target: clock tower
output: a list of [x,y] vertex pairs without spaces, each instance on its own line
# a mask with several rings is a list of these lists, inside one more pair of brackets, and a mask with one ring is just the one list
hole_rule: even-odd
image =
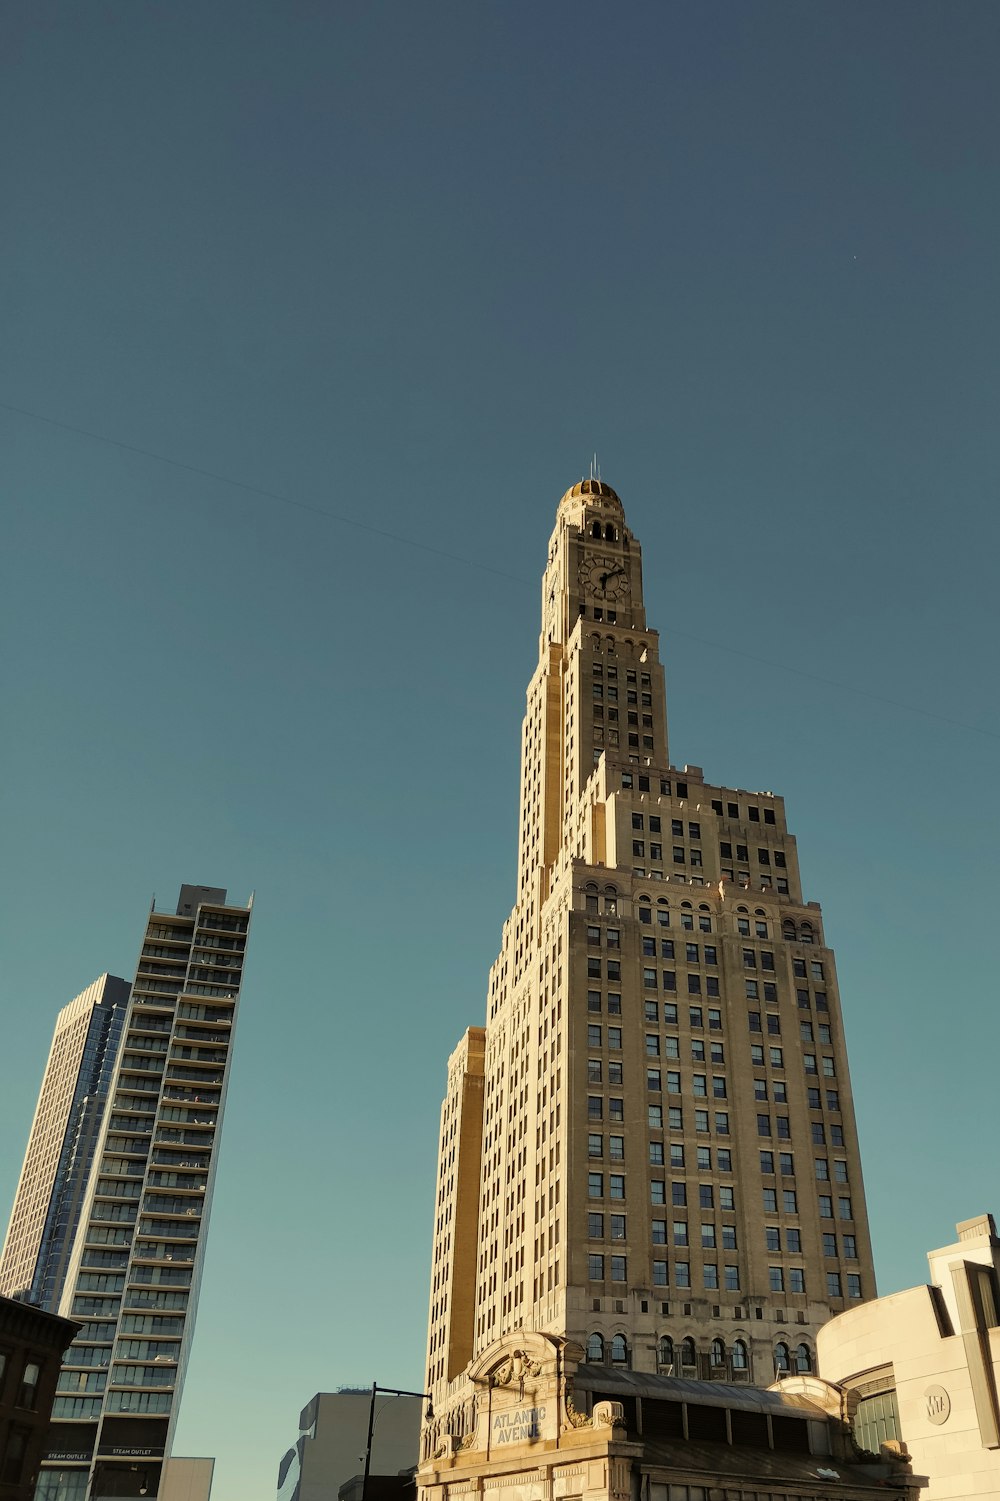
[[511,1370],[546,1369],[548,1345],[580,1350],[591,1365],[768,1385],[778,1371],[813,1369],[816,1331],[832,1314],[875,1293],[860,1160],[833,955],[826,945],[819,907],[802,893],[795,845],[780,796],[707,783],[700,767],[671,765],[658,634],[645,623],[641,550],[613,488],[591,478],[571,487],[559,503],[543,579],[539,661],[529,683],[522,733],[517,891],[490,976],[485,1027],[470,1028],[450,1059],[440,1138],[427,1369],[435,1416],[424,1431],[424,1458],[474,1438],[482,1403]]

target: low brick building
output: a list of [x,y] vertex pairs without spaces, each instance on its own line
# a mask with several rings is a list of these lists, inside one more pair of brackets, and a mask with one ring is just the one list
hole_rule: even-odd
[[32,1501],[45,1436],[49,1425],[63,1353],[79,1330],[81,1325],[20,1301],[0,1296],[0,1501]]

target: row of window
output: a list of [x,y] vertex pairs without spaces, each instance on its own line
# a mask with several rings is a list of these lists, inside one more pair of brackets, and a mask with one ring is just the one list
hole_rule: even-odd
[[[647,1057],[660,1057],[662,1044],[662,1056],[672,1059],[680,1059],[680,1038],[671,1034],[662,1038],[657,1034],[646,1033],[645,1038],[645,1051]],[[709,1062],[720,1065],[724,1063],[724,1045],[720,1042],[711,1042],[707,1044],[700,1038],[691,1038],[690,1043],[692,1062]]]
[[[755,805],[747,805],[747,817],[748,821],[775,825],[775,810],[766,807],[762,809]],[[721,800],[713,799],[711,805],[714,812],[720,816],[726,816],[731,819],[740,820],[740,809],[738,803],[728,802],[725,806]]]
[[[652,833],[662,833],[662,818],[658,815],[646,815],[634,811],[631,815],[631,828],[636,831],[648,831]],[[686,826],[688,839],[699,842],[701,838],[701,828],[700,823],[693,821],[688,821]],[[685,822],[680,819],[670,819],[670,831],[673,837],[684,837],[685,831]]]
[[[769,867],[773,864],[777,869],[787,869],[787,864],[785,852],[781,850],[772,850],[768,847],[757,847],[757,864],[762,867]],[[722,841],[719,846],[721,860],[734,860],[749,864],[748,846]]]
[[[606,1255],[602,1253],[588,1253],[588,1281],[595,1282],[627,1283],[627,1257],[623,1255]],[[723,1290],[736,1292],[740,1290],[739,1268],[735,1265],[725,1265],[720,1269],[719,1264],[705,1262],[702,1267],[703,1286],[708,1290]],[[667,1287],[671,1285],[669,1264],[666,1260],[653,1259],[651,1266],[651,1282],[653,1287]],[[691,1288],[691,1263],[676,1259],[673,1264],[673,1285],[679,1288]]]

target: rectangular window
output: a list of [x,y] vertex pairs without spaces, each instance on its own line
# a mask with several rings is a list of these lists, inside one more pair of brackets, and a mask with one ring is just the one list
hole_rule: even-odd
[[588,1253],[588,1277],[590,1281],[604,1281],[604,1255],[597,1253]]
[[650,1164],[660,1166],[664,1165],[664,1152],[663,1143],[656,1141],[650,1141],[648,1145],[648,1155]]
[[759,1033],[762,1031],[761,1020],[761,1013],[757,1011],[749,1011],[748,1018],[749,1031],[752,1033]]
[[592,1199],[598,1199],[603,1198],[603,1174],[599,1173],[588,1173],[588,1197]]
[[687,1201],[685,1183],[675,1181],[671,1183],[671,1202],[674,1207],[686,1207]]
[[602,1064],[600,1059],[590,1059],[588,1062],[588,1082],[593,1083],[598,1083],[602,1082]]
[[595,1048],[600,1048],[602,1045],[602,1027],[598,1024],[588,1024],[587,1035],[588,1047]]
[[690,1272],[690,1263],[678,1261],[675,1264],[675,1281],[678,1288],[689,1288],[691,1285]]
[[648,1125],[650,1129],[661,1130],[663,1126],[663,1114],[662,1107],[658,1105],[649,1105],[647,1109],[647,1115]]
[[729,1116],[728,1112],[716,1112],[714,1117],[715,1125],[715,1130],[718,1135],[725,1136],[729,1136]]
[[844,1259],[849,1260],[857,1259],[856,1242],[856,1237],[852,1234],[844,1233],[842,1237]]
[[654,1219],[651,1222],[651,1237],[653,1245],[663,1245],[667,1244],[667,1235],[666,1220]]
[[763,1174],[770,1175],[774,1175],[774,1154],[770,1151],[760,1151],[760,1169]]
[[862,1296],[861,1281],[860,1275],[848,1273],[846,1279],[848,1297],[852,1299],[860,1299]]
[[593,1239],[603,1239],[604,1231],[604,1215],[597,1213],[588,1213],[588,1238]]
[[768,1270],[769,1280],[769,1288],[771,1292],[780,1292],[784,1291],[784,1276],[782,1267],[778,1266],[770,1266]]
[[627,1280],[626,1271],[626,1257],[621,1255],[614,1255],[610,1257],[611,1269],[611,1280],[614,1282],[624,1282]]
[[625,1197],[625,1178],[623,1174],[609,1174],[609,1198],[623,1200]]
[[833,1219],[833,1202],[832,1197],[825,1195],[820,1195],[818,1200],[820,1217],[826,1219]]
[[653,1285],[663,1287],[668,1286],[668,1271],[667,1262],[662,1260],[654,1260],[652,1264],[652,1277]]
[[703,1276],[705,1288],[710,1290],[719,1288],[718,1268],[717,1264],[709,1263],[703,1263]]
[[623,1082],[623,1067],[621,1063],[612,1061],[608,1065],[608,1083],[611,1085],[621,1085]]
[[822,1244],[824,1257],[831,1257],[835,1258],[837,1255],[837,1243],[835,1234],[827,1233],[822,1234]]
[[707,1097],[707,1076],[702,1074],[693,1074],[692,1079],[692,1091],[695,1097]]
[[607,1032],[609,1050],[616,1050],[620,1051],[622,1046],[622,1031],[620,1027],[616,1026],[609,1026]]
[[783,1152],[779,1154],[779,1173],[783,1176],[794,1176],[794,1171],[793,1154],[788,1152]]
[[603,1137],[599,1134],[588,1134],[588,1156],[591,1158],[599,1158],[603,1157]]
[[765,1213],[777,1213],[777,1195],[776,1190],[766,1188],[762,1191],[763,1207]]
[[623,1099],[617,1098],[611,1098],[608,1103],[609,1109],[609,1120],[616,1122],[623,1121],[624,1117],[624,1104]]
[[611,1160],[618,1160],[620,1161],[624,1159],[624,1137],[619,1135],[611,1135],[608,1140],[609,1146],[609,1156]]
[[670,1163],[673,1169],[681,1169],[685,1166],[684,1148],[683,1144],[679,1143],[670,1143]]
[[851,1199],[848,1197],[840,1197],[838,1200],[838,1219],[849,1221],[853,1219]]
[[788,1285],[789,1292],[795,1294],[805,1294],[805,1278],[804,1269],[800,1268],[790,1268],[788,1275],[789,1280]]
[[795,1190],[786,1189],[782,1191],[782,1199],[783,1211],[787,1214],[797,1214],[797,1195]]
[[601,992],[597,990],[589,990],[587,998],[587,1008],[590,1013],[600,1013],[602,1009],[602,1001]]
[[769,1252],[780,1252],[781,1248],[780,1229],[778,1226],[765,1226],[765,1249]]
[[829,1272],[826,1274],[827,1286],[827,1296],[830,1298],[840,1298],[842,1295],[840,1274],[836,1272]]
[[661,1180],[651,1180],[650,1186],[651,1192],[651,1203],[655,1205],[663,1205],[666,1203],[665,1190],[665,1183]]

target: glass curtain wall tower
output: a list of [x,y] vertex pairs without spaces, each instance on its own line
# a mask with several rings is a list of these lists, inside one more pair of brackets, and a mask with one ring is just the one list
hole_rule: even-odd
[[450,1060],[440,1139],[427,1364],[435,1417],[424,1433],[423,1454],[468,1431],[473,1401],[466,1365],[521,1329],[566,1337],[583,1347],[588,1361],[646,1371],[769,1384],[782,1370],[813,1368],[816,1330],[833,1314],[875,1293],[865,1201],[834,962],[818,905],[803,898],[796,847],[780,796],[710,784],[699,767],[670,765],[659,637],[645,622],[641,550],[612,487],[591,479],[574,486],[560,502],[543,581],[539,661],[528,688],[523,730],[516,900],[490,978],[485,1028],[471,1028]]
[[223,888],[183,886],[175,913],[152,910],[146,929],[91,1177],[72,1253],[60,1312],[84,1323],[63,1361],[45,1459],[35,1495],[41,1501],[77,1501],[115,1496],[157,1496],[163,1458],[169,1456],[194,1324],[251,908],[230,904]]
[[59,1012],[39,1096],[0,1262],[0,1295],[26,1294],[29,1301],[52,1313],[58,1308],[70,1252],[93,1159],[95,1145],[120,1042],[129,986],[125,980],[104,974]]

